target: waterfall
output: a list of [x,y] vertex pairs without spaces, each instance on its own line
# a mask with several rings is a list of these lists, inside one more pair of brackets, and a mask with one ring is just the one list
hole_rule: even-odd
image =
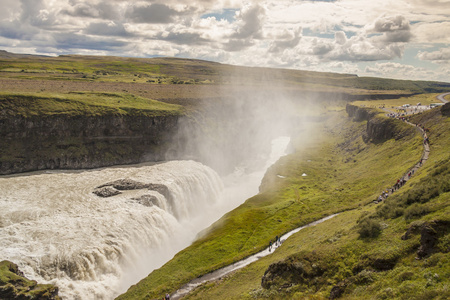
[[[27,277],[41,282],[55,283],[60,289],[60,295],[67,299],[111,299],[137,280],[147,275],[149,271],[165,262],[159,257],[166,255],[165,261],[176,253],[167,253],[166,246],[180,250],[191,242],[196,233],[197,228],[190,228],[188,220],[202,213],[218,201],[223,185],[218,175],[210,168],[194,161],[173,161],[149,166],[126,167],[74,172],[61,171],[4,177],[0,178],[0,201],[2,209],[0,213],[0,257],[17,263]],[[146,187],[122,191],[119,195],[103,198],[92,193],[96,187],[119,179],[126,179],[141,183]],[[158,191],[149,189],[149,185],[165,186],[170,196],[169,200]]]
[[[272,142],[272,154],[268,159],[258,164],[262,167],[256,170],[252,167],[238,166],[235,172],[221,179],[214,170],[200,163],[192,161],[173,161],[150,165],[142,165],[78,171],[50,171],[0,177],[0,259],[9,260],[17,264],[26,277],[36,280],[40,283],[51,283],[59,286],[59,295],[65,299],[112,299],[173,257],[176,253],[190,245],[198,233],[230,210],[241,204],[248,198],[258,193],[258,188],[267,167],[283,155],[289,141],[289,137],[282,137]],[[94,193],[102,189],[119,194],[107,197],[101,197]]]

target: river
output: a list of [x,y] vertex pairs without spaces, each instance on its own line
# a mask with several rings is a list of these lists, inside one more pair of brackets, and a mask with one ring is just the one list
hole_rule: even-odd
[[[172,161],[161,163],[75,171],[47,171],[0,177],[0,259],[7,259],[17,264],[26,277],[42,283],[52,283],[58,286],[60,296],[66,299],[112,299],[132,285],[169,260],[179,251],[190,245],[198,233],[226,213],[241,204],[248,198],[258,193],[258,188],[266,169],[284,154],[290,139],[286,137],[281,137],[273,141],[271,155],[261,163],[261,167],[251,171],[243,166],[237,167],[234,173],[221,177],[209,167],[194,161]],[[171,197],[167,198],[157,191],[144,188],[122,191],[119,195],[103,198],[93,193],[97,186],[120,179],[127,179],[146,184],[154,184],[166,186]]]

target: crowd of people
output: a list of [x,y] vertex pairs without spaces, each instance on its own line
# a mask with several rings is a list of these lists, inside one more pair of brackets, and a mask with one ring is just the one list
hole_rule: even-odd
[[[389,195],[393,193],[403,186],[410,178],[414,173],[417,168],[421,167],[423,163],[424,157],[422,157],[418,163],[410,170],[403,176],[391,187],[382,192],[374,202],[375,203],[381,202],[389,197]],[[429,129],[424,127],[422,124],[410,124],[419,128],[422,133],[423,137],[423,142],[424,146],[429,145],[430,142],[427,133]],[[396,118],[405,122],[410,123],[409,117],[404,113],[388,113],[386,116]]]

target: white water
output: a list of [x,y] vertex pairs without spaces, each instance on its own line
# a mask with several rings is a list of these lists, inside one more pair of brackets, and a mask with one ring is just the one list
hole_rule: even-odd
[[[261,170],[249,174],[242,168],[222,180],[212,169],[194,161],[173,161],[160,164],[110,168],[75,172],[63,171],[40,173],[0,178],[0,260],[6,259],[18,264],[27,277],[43,283],[54,283],[59,287],[61,296],[65,299],[111,299],[166,262],[176,253],[190,244],[198,232],[247,199],[256,194],[266,167],[282,156],[290,138],[280,138],[273,143],[271,160]],[[144,183],[165,184],[169,189],[173,199],[173,204],[157,192],[144,189],[126,191],[113,197],[102,198],[91,193],[97,186],[122,178],[130,179]],[[157,205],[144,205],[133,199],[144,195],[155,196]]]

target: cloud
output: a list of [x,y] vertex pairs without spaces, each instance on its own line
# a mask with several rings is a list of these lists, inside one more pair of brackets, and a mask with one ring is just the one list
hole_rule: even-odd
[[374,29],[373,30],[377,32],[390,32],[405,31],[403,30],[409,31],[410,29],[409,22],[403,16],[399,15],[392,17],[382,17],[376,20],[374,25]]
[[69,7],[62,10],[61,13],[66,14],[73,17],[82,18],[92,18],[110,20],[117,20],[120,16],[117,5],[113,5],[113,3],[107,2],[93,3],[81,2]]
[[249,47],[254,45],[254,42],[250,39],[232,39],[225,43],[224,46],[224,50],[234,52],[243,50]]
[[258,5],[255,5],[250,7],[245,7],[238,16],[237,19],[238,28],[231,36],[231,38],[236,39],[258,38],[262,38],[262,29],[263,19],[265,15],[265,9]]
[[162,33],[155,37],[156,39],[163,40],[175,43],[175,44],[196,45],[208,42],[208,40],[204,38],[199,34],[194,32],[195,33],[189,32],[169,32],[167,33]]
[[125,28],[122,24],[117,24],[113,22],[93,22],[95,23],[91,23],[82,31],[86,34],[104,36],[111,36],[130,37],[131,35]]
[[302,29],[298,28],[292,32],[287,30],[284,30],[283,34],[279,36],[277,36],[275,41],[272,42],[269,48],[269,52],[275,53],[285,51],[283,50],[290,49],[296,47],[299,43],[301,39],[301,35]]
[[443,48],[436,51],[430,52],[419,52],[417,56],[420,60],[433,61],[431,62],[450,64],[450,48]]
[[262,39],[263,37],[262,31],[263,25],[263,19],[265,15],[265,9],[258,5],[254,5],[245,7],[236,15],[235,28],[233,33],[229,35],[229,39],[228,42],[224,43],[224,48],[225,50],[234,52],[243,50],[255,44],[254,39]]
[[149,5],[133,5],[126,14],[127,20],[131,22],[140,23],[156,24],[160,23],[165,24],[170,23],[174,21],[174,17],[180,14],[180,13],[164,4],[154,3]]
[[450,21],[441,21],[437,22],[420,22],[412,26],[414,31],[414,37],[413,41],[416,43],[437,43],[450,44]]
[[85,35],[74,33],[58,33],[53,35],[54,41],[54,47],[62,49],[93,49],[103,51],[115,51],[119,48],[126,46],[127,44],[126,42],[118,40],[114,40],[109,38],[104,38],[92,37]]
[[376,20],[373,26],[373,31],[379,33],[383,33],[382,37],[379,40],[384,43],[388,44],[393,43],[404,43],[409,42],[412,36],[410,25],[404,16],[398,15],[396,16],[384,16]]

